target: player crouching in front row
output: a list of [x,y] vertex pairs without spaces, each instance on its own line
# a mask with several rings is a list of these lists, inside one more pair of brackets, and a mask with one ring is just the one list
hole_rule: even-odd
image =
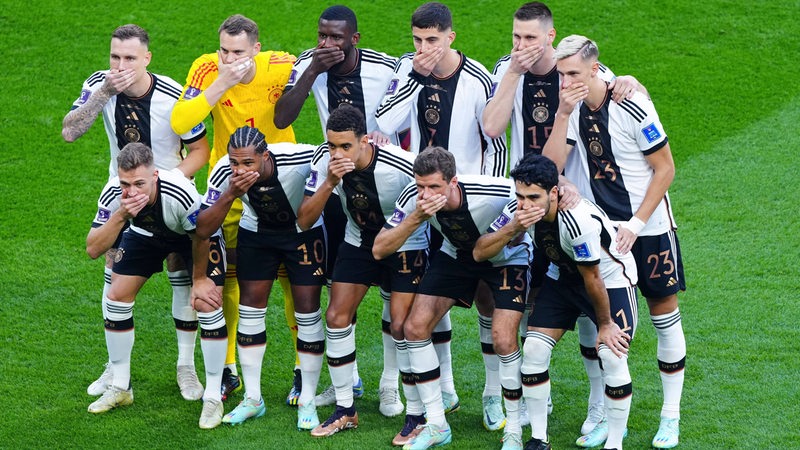
[[620,254],[615,247],[616,230],[607,215],[596,204],[584,199],[576,206],[563,211],[558,211],[558,170],[552,161],[539,155],[529,154],[510,173],[515,182],[516,200],[511,201],[491,227],[491,232],[484,235],[476,243],[473,255],[477,261],[485,260],[500,252],[521,233],[527,232],[551,263],[529,319],[522,366],[523,393],[531,419],[532,438],[523,448],[533,450],[549,450],[551,445],[547,441],[547,400],[550,394],[549,366],[552,349],[567,330],[573,329],[580,313],[586,314],[598,327],[597,349],[602,363],[606,397],[605,403],[608,432],[605,448],[621,449],[631,403],[632,387],[627,361],[629,343],[634,334],[637,321],[636,292],[637,273],[635,263],[630,253]]
[[90,413],[102,413],[114,408],[132,404],[133,396],[130,380],[130,364],[134,338],[133,306],[136,295],[150,276],[163,270],[163,262],[168,254],[177,252],[190,267],[193,259],[201,263],[195,269],[207,269],[202,275],[210,278],[200,298],[193,292],[194,304],[202,332],[201,344],[206,372],[206,387],[203,397],[204,405],[199,424],[201,428],[215,428],[222,420],[220,384],[225,354],[226,329],[221,307],[221,290],[225,271],[223,253],[218,235],[202,238],[195,235],[196,221],[200,205],[199,195],[190,181],[178,170],[158,172],[155,168],[151,149],[142,143],[132,143],[125,146],[118,155],[118,176],[108,182],[98,202],[98,211],[87,238],[87,252],[91,258],[97,258],[111,248],[126,225],[131,227],[123,233],[113,264],[111,286],[103,302],[106,342],[113,376],[111,384],[101,397],[88,407]]

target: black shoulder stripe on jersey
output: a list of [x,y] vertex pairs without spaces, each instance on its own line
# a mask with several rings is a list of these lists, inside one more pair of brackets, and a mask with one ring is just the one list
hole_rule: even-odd
[[210,179],[210,183],[215,186],[220,186],[221,183],[232,175],[232,170],[229,164],[218,168],[215,166],[214,170]]
[[502,64],[503,63],[510,60],[511,56],[510,55],[506,55],[502,57],[496,62],[496,63],[493,69],[492,74],[495,75],[497,74],[497,71]]
[[87,84],[89,84],[89,86],[93,86],[98,83],[104,81],[105,79],[106,74],[102,71],[98,71],[93,74],[87,79]]
[[486,98],[490,97],[493,82],[490,76],[475,63],[466,58],[464,66],[464,70],[479,80],[484,89]]
[[327,143],[324,143],[317,147],[317,148],[314,152],[313,156],[312,157],[312,164],[318,163],[324,156],[328,151],[328,147]]
[[162,195],[166,195],[175,199],[187,210],[191,207],[194,201],[191,195],[177,185],[167,182],[162,179],[161,187],[161,191]]
[[604,73],[608,71],[608,69],[604,64],[600,63],[598,63],[599,72]]
[[168,84],[164,81],[158,78],[159,77],[155,77],[155,89],[177,100],[181,94],[181,89],[177,89],[177,88]]
[[511,190],[509,186],[497,185],[485,185],[473,183],[463,183],[467,194],[478,195],[482,195],[502,197],[509,197]]
[[638,122],[642,122],[646,118],[646,114],[640,107],[630,100],[626,99],[618,105],[629,114]]
[[113,201],[114,199],[122,194],[122,189],[118,186],[113,186],[102,193],[99,202],[105,206],[109,206]]
[[396,65],[396,59],[384,56],[372,50],[363,49],[361,54],[362,60],[368,62],[376,64],[383,65],[392,70],[394,70]]
[[383,162],[396,168],[404,172],[413,176],[413,163],[398,156],[390,153],[387,151],[379,151],[378,154],[378,161]]
[[494,160],[492,176],[501,177],[505,177],[507,170],[506,164],[508,163],[507,150],[504,139],[500,137],[491,140],[490,144],[495,150],[493,157]]
[[397,202],[401,207],[405,207],[409,201],[417,196],[418,192],[416,185],[410,184],[403,189],[398,197]]
[[314,50],[311,49],[304,51],[298,56],[296,60],[295,65],[300,62],[313,57],[313,51]]
[[507,207],[512,214],[516,212],[518,205],[518,203],[516,199],[514,199],[507,204]]
[[380,117],[385,113],[393,108],[396,104],[400,103],[406,99],[414,96],[416,89],[420,85],[414,78],[408,78],[408,82],[388,101],[381,105],[376,112],[376,117]]
[[309,164],[313,156],[314,152],[313,150],[307,150],[299,153],[283,155],[279,155],[273,154],[275,161],[282,164],[295,165]]
[[576,220],[573,215],[570,211],[559,211],[559,214],[561,214],[563,222],[566,227],[571,239],[574,239],[581,235],[580,228]]

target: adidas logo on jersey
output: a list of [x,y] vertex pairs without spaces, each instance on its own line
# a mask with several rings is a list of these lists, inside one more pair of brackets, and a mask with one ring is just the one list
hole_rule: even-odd
[[543,89],[541,89],[533,96],[536,98],[545,98],[546,96],[546,95]]
[[214,268],[214,269],[210,275],[211,276],[217,276],[222,274],[222,272],[218,269],[220,268]]
[[126,119],[135,121],[139,121],[140,120],[138,116],[135,111],[130,114],[131,115],[126,116]]
[[324,275],[324,272],[322,268],[318,268],[314,273],[313,275],[316,276],[320,276]]
[[230,99],[223,101],[222,104],[229,107],[233,107],[233,105]]
[[434,94],[428,97],[428,100],[434,102],[440,102],[440,98],[438,93],[434,93]]
[[347,95],[351,95],[351,93],[347,86],[344,86],[343,88],[339,90],[339,93],[342,94]]

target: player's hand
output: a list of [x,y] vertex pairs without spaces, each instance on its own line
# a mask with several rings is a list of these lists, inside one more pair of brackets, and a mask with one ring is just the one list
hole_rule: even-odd
[[436,194],[427,198],[422,198],[421,194],[417,197],[416,211],[419,214],[423,221],[428,219],[434,215],[446,205],[447,197],[442,194]]
[[133,196],[129,196],[125,190],[123,190],[122,197],[120,201],[120,209],[126,220],[136,217],[141,210],[148,204],[149,197],[146,193],[139,193]]
[[355,170],[355,163],[349,158],[340,153],[336,153],[331,159],[328,168],[328,174],[325,182],[329,182],[334,186],[338,185],[344,175]]
[[256,171],[249,171],[242,169],[237,169],[233,171],[228,189],[231,194],[232,195],[237,198],[242,197],[253,185],[258,179],[260,174]]
[[623,332],[615,322],[612,321],[605,325],[601,325],[598,330],[597,343],[598,348],[601,343],[606,345],[618,358],[628,354],[628,351],[631,337],[628,334]]
[[616,240],[617,250],[619,253],[624,255],[630,251],[638,236],[638,235],[646,224],[634,216],[628,221],[619,223]]
[[389,137],[376,130],[368,134],[369,138],[375,146],[381,147],[387,145],[391,143],[391,141]]
[[207,312],[216,310],[222,307],[222,296],[214,281],[207,277],[199,280],[193,280],[193,285],[191,289],[191,302],[192,306],[196,311],[203,312]]
[[324,42],[314,49],[311,62],[309,68],[310,71],[315,74],[326,72],[334,65],[344,61],[345,57],[345,53],[340,48],[335,46],[329,47],[320,47]]
[[434,47],[425,51],[417,51],[413,59],[413,70],[421,75],[426,77],[430,75],[435,67],[441,60],[444,57],[445,51],[442,47]]
[[221,53],[218,49],[218,75],[217,80],[221,82],[228,90],[240,82],[249,71],[251,67],[255,64],[252,57],[247,56],[236,59],[229,64],[223,63],[223,58]]
[[584,83],[573,83],[569,86],[560,90],[560,100],[558,110],[558,114],[562,114],[566,115],[571,114],[577,104],[588,96],[589,89]]
[[517,232],[526,230],[531,226],[540,221],[545,216],[545,210],[537,206],[533,206],[526,209],[517,209],[512,219],[512,223]]
[[612,100],[617,103],[620,103],[626,99],[631,99],[640,86],[638,82],[633,76],[621,76],[616,78],[608,85],[608,89],[612,91]]
[[523,74],[529,71],[532,67],[541,57],[543,53],[543,48],[539,45],[534,45],[521,49],[514,47],[510,55],[511,56],[510,61],[509,70],[519,74]]
[[119,94],[128,88],[134,83],[135,77],[135,70],[131,69],[120,70],[116,69],[111,69],[106,75],[104,83],[101,89],[111,96]]
[[568,210],[573,208],[578,205],[581,199],[581,195],[573,184],[563,184],[559,186],[559,194],[558,209],[562,211]]

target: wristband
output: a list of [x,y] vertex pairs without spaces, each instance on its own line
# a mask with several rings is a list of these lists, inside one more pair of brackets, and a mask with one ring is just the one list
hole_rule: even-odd
[[629,230],[638,236],[639,234],[646,225],[645,223],[635,216],[633,216],[630,220],[621,224],[621,225]]

